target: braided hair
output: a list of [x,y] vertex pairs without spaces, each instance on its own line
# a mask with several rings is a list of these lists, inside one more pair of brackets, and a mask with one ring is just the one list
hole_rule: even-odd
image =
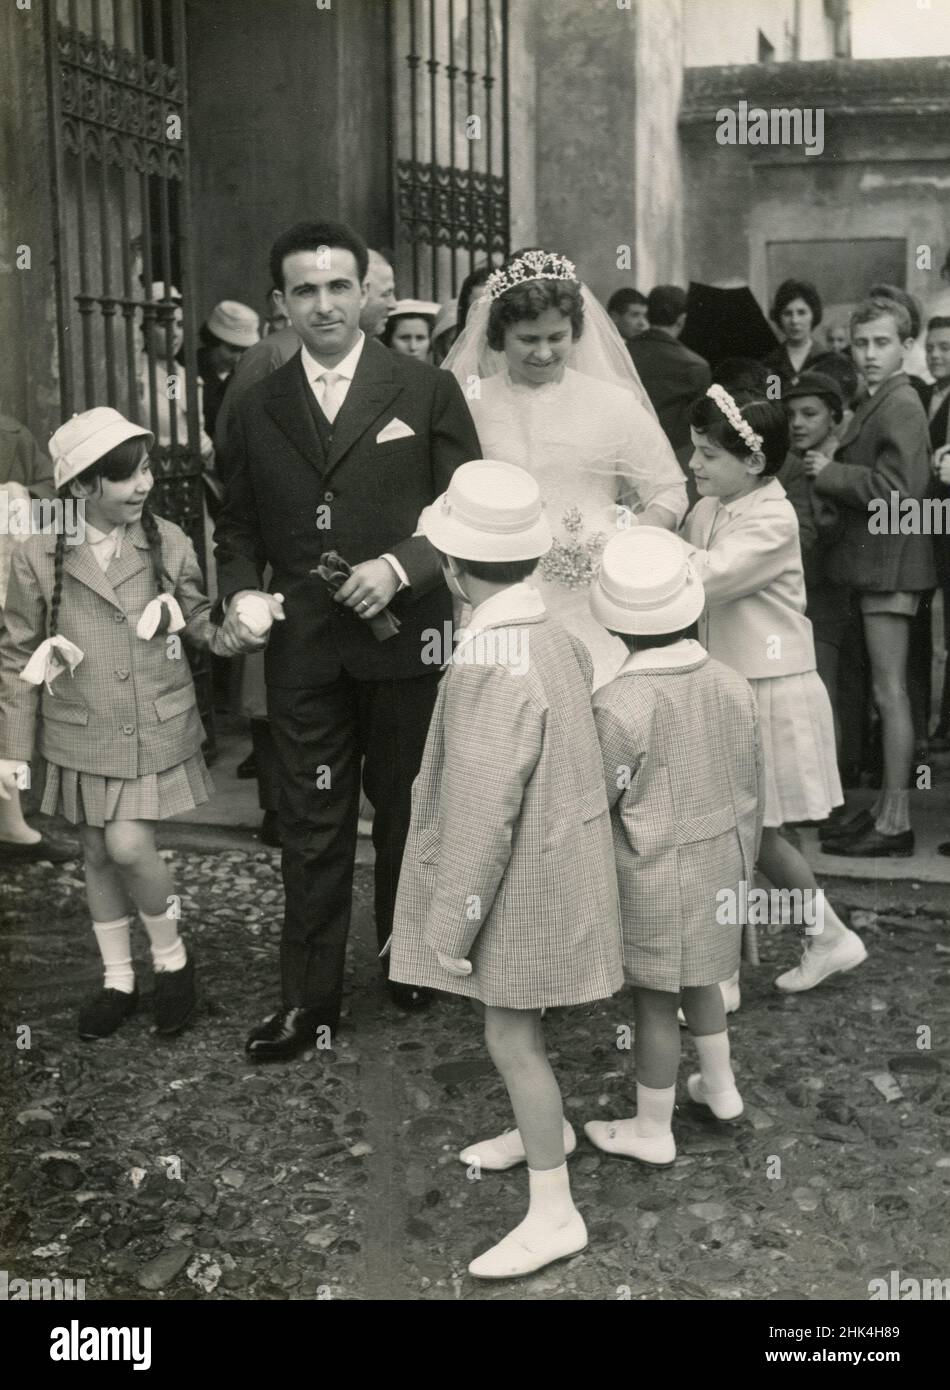
[[[145,446],[141,437],[124,441],[103,455],[80,474],[75,479],[90,487],[102,477],[111,482],[123,481],[132,475],[141,464]],[[160,592],[172,592],[173,584],[165,566],[161,533],[155,516],[146,500],[140,518],[144,533],[149,544],[154,576]],[[65,528],[60,528],[56,538],[54,557],[54,581],[48,617],[48,636],[53,638],[57,634],[59,609],[61,600],[66,539]],[[69,482],[58,490],[58,496],[64,501],[76,501]]]

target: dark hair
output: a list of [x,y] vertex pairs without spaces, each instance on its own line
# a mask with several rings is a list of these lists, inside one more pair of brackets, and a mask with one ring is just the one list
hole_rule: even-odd
[[950,329],[950,316],[936,316],[929,320],[927,326],[927,332],[935,331],[939,329]]
[[[112,482],[122,481],[130,477],[140,465],[146,442],[143,436],[124,441],[103,455],[74,478],[60,487],[57,494],[63,501],[74,498],[70,482],[79,481],[88,486],[103,478]],[[154,514],[146,501],[140,519],[149,545],[155,579],[161,592],[170,592],[174,587],[165,567],[161,534]],[[58,616],[61,599],[66,539],[65,527],[57,532],[54,556],[54,580],[48,619],[48,637],[56,636],[58,628]]]
[[431,316],[417,312],[407,312],[388,316],[380,340],[387,347],[391,346],[393,331],[399,322],[409,319],[419,319],[426,324],[431,345],[434,322]]
[[271,277],[276,288],[284,289],[283,263],[287,256],[302,251],[317,251],[324,247],[345,249],[352,253],[356,262],[360,284],[365,279],[368,269],[368,249],[362,238],[353,230],[340,222],[301,222],[279,236],[272,246],[269,263]]
[[536,280],[513,286],[491,302],[486,335],[488,347],[496,351],[503,351],[506,328],[521,321],[538,319],[547,309],[555,309],[571,320],[572,340],[578,340],[583,330],[583,305],[580,285],[574,280]]
[[804,300],[812,312],[812,329],[817,328],[822,318],[822,303],[816,287],[812,283],[794,279],[787,279],[778,287],[770,313],[770,317],[775,324],[780,325],[781,314],[793,300],[800,298]]
[[608,628],[612,635],[618,637],[631,653],[669,646],[681,639],[688,638],[696,639],[698,634],[698,625],[695,621],[687,627],[674,632],[658,634],[634,634],[618,632]]
[[[774,475],[783,463],[788,452],[788,428],[786,411],[780,401],[762,400],[749,391],[730,392],[744,420],[763,440],[762,451],[765,461],[761,476]],[[707,395],[699,398],[690,408],[689,422],[696,431],[705,435],[714,443],[743,461],[752,457],[753,451],[737,432],[712,398]]]
[[746,392],[758,397],[765,395],[773,375],[764,364],[751,358],[739,357],[728,357],[719,362],[712,374],[713,382],[720,384],[732,393],[737,392]]
[[872,286],[868,292],[868,298],[872,300],[879,299],[887,299],[901,305],[906,309],[910,319],[911,335],[916,339],[919,335],[922,322],[922,314],[920,305],[916,298],[905,290],[895,285],[882,283]]
[[540,557],[531,559],[493,562],[469,560],[453,557],[463,572],[478,580],[503,584],[514,584],[522,581],[535,572]]
[[902,341],[913,336],[911,314],[905,304],[888,297],[874,297],[862,301],[855,309],[850,318],[849,325],[851,332],[858,326],[873,322],[881,317],[889,316],[893,319],[898,336]]
[[819,398],[828,406],[836,423],[842,421],[844,404],[843,393],[837,380],[823,371],[816,371],[803,372],[794,383],[783,386],[783,399],[786,403],[791,400],[806,397]]
[[474,292],[478,288],[482,286],[493,272],[491,264],[484,264],[475,269],[464,279],[460,288],[458,298],[457,325],[459,333],[464,329]]
[[622,314],[630,306],[634,304],[647,305],[647,297],[634,288],[624,287],[613,292],[607,303],[607,311],[611,314]]
[[687,293],[676,285],[662,285],[652,288],[647,299],[647,318],[651,326],[671,327],[687,309]]

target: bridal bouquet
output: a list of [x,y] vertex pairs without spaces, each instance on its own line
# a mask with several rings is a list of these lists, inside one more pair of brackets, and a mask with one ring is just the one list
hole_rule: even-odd
[[584,522],[582,514],[577,506],[573,505],[565,510],[562,516],[562,524],[567,535],[565,540],[556,538],[552,547],[540,560],[538,570],[541,576],[550,582],[562,584],[571,590],[589,586],[599,569],[601,553],[607,538],[603,531],[583,537]]

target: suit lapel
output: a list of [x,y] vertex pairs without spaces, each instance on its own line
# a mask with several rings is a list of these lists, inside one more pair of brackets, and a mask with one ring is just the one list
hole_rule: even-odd
[[[124,611],[110,579],[100,567],[88,545],[84,543],[76,546],[67,546],[63,564],[64,571],[94,591],[101,597],[118,609]],[[125,557],[126,541],[123,545],[123,555],[113,563],[113,567],[118,566]]]
[[148,542],[141,524],[137,522],[127,528],[119,556],[113,560],[104,576],[115,592],[121,584],[142,571],[146,565],[146,553],[149,549]]
[[855,439],[867,420],[874,412],[885,398],[899,385],[908,380],[903,374],[899,373],[885,381],[873,395],[864,399],[858,406],[853,415],[839,441],[839,448],[847,445]]
[[399,393],[400,388],[394,379],[392,360],[389,351],[373,340],[367,340],[361,353],[354,379],[333,425],[333,438],[327,461],[326,472],[331,472],[360,438],[375,422]]
[[269,378],[271,389],[264,408],[301,455],[321,473],[326,469],[326,459],[322,442],[313,419],[306,393],[310,389],[303,370],[299,352],[288,363]]

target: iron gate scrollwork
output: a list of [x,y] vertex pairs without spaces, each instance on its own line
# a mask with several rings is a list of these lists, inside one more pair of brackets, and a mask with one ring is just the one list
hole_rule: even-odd
[[396,160],[397,256],[401,278],[411,278],[413,295],[441,300],[456,296],[462,278],[484,260],[500,262],[509,250],[508,0],[401,0],[394,15]]

